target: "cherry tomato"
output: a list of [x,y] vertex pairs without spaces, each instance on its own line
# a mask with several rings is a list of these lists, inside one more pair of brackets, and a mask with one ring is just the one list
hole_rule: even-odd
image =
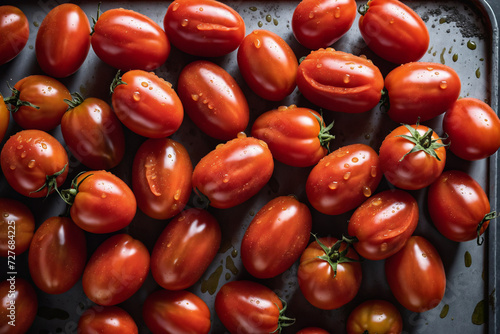
[[245,23],[239,13],[227,5],[218,1],[210,0],[179,0],[171,3],[168,8],[164,20],[164,28],[172,44],[182,51],[195,56],[212,57],[216,57],[223,56],[235,50],[240,44],[245,36]]
[[6,198],[0,198],[0,256],[4,257],[20,255],[28,249],[34,233],[35,225],[34,216],[28,207],[20,201]]
[[380,334],[401,334],[403,327],[403,321],[400,313],[392,303],[384,300],[367,300],[356,307],[350,314],[347,320],[347,334],[354,334],[376,333]]
[[370,60],[330,48],[313,51],[299,64],[297,75],[297,85],[299,90],[309,101],[325,109],[348,113],[361,113],[372,109],[379,103],[384,85],[384,79],[379,69]]
[[0,333],[19,334],[27,333],[31,326],[37,314],[38,302],[36,293],[32,286],[25,280],[21,278],[13,276],[9,276],[5,281],[0,282]]
[[179,77],[177,85],[178,93],[186,112],[196,125],[205,133],[214,138],[222,140],[229,140],[235,138],[239,132],[244,131],[248,125],[249,117],[249,107],[245,96],[233,77],[221,67],[211,62],[203,60],[199,60],[188,64],[182,71]]
[[432,244],[425,238],[418,236],[412,236],[401,250],[386,260],[385,265],[386,278],[392,292],[396,298],[404,307],[413,312],[424,312],[437,306],[444,296],[446,285],[446,276],[441,258],[439,254]]
[[27,17],[19,8],[8,5],[0,6],[0,34],[2,37],[0,40],[0,50],[3,50],[0,54],[0,66],[8,62],[17,56],[25,46],[29,38],[29,23]]
[[344,213],[355,208],[372,195],[380,182],[382,175],[379,158],[376,152],[370,147],[364,144],[352,144],[340,148],[321,159],[318,163],[311,171],[306,182],[306,193],[309,201],[315,209],[325,214],[336,215]]
[[126,300],[134,294],[142,285],[149,271],[150,263],[150,256],[148,250],[142,242],[126,234],[116,234],[104,241],[94,252],[88,262],[85,268],[82,279],[83,289],[87,297],[96,304],[107,306],[115,305]]
[[278,35],[270,31],[259,29],[253,31],[244,38],[237,52],[237,59],[239,70],[247,84],[257,95],[267,100],[276,101],[280,101],[293,92],[296,86],[296,79],[298,64],[297,58],[289,45]]
[[330,334],[329,332],[323,329],[316,327],[306,327],[308,328],[304,328],[297,332],[296,334]]
[[293,265],[303,252],[309,241],[312,224],[312,218],[308,207],[292,196],[280,196],[270,201],[259,210],[246,230],[241,243],[241,259],[246,270],[256,278],[269,278],[274,277],[282,273]]
[[116,306],[108,306],[104,307],[100,306],[92,306],[83,313],[79,319],[77,332],[81,334],[93,334],[97,333],[120,334],[137,334],[138,330],[137,326],[132,317],[124,310]]
[[201,277],[213,260],[219,249],[221,238],[221,233],[219,225],[216,219],[206,211],[201,209],[191,208],[182,212],[171,220],[158,239],[152,252],[151,261],[151,271],[154,279],[159,285],[168,290],[180,290],[188,288],[197,282]]
[[10,118],[10,112],[5,103],[3,99],[3,97],[0,93],[0,142],[2,141],[8,129]]

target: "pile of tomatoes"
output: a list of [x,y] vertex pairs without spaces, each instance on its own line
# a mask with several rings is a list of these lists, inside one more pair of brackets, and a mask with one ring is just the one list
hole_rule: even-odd
[[[247,30],[242,15],[226,4],[212,0],[175,0],[167,7],[162,26],[138,11],[116,8],[98,12],[91,25],[86,13],[76,4],[59,4],[46,15],[36,33],[35,55],[41,72],[20,79],[0,102],[1,170],[12,198],[0,198],[0,249],[8,264],[7,279],[0,284],[0,331],[17,334],[28,331],[37,313],[37,294],[65,294],[80,283],[91,305],[78,319],[78,332],[138,333],[137,320],[156,333],[210,333],[215,316],[230,333],[273,333],[294,325],[295,319],[286,314],[287,302],[265,283],[295,269],[298,291],[317,311],[340,309],[354,300],[363,282],[364,261],[384,261],[386,281],[393,294],[357,304],[345,321],[348,333],[400,333],[404,326],[398,306],[417,313],[434,309],[444,297],[447,279],[440,253],[426,237],[414,235],[421,212],[426,211],[442,236],[457,242],[476,240],[480,245],[490,220],[497,218],[481,185],[465,172],[445,167],[448,152],[465,161],[485,160],[500,148],[500,121],[493,108],[473,97],[458,99],[462,89],[459,75],[448,65],[419,61],[428,50],[430,37],[424,22],[411,8],[396,0],[372,0],[358,9],[355,0],[302,0],[290,17],[291,34],[309,53],[301,59],[283,37],[268,29]],[[214,263],[224,238],[234,239],[241,227],[245,234],[236,242],[245,273],[219,287],[211,306],[192,289]],[[373,114],[379,106],[385,109],[384,119],[392,128],[378,146],[355,141],[342,146],[334,136],[336,129],[356,132],[357,125],[325,122],[341,114]],[[105,68],[117,70],[107,100],[70,93],[63,81],[81,71],[91,49]],[[22,51],[29,38],[29,24],[23,12],[14,6],[0,6],[1,62],[3,68]],[[354,25],[358,10],[360,36],[379,62],[393,64],[387,74],[367,57],[330,48]],[[24,204],[43,206],[50,201],[61,212],[42,221]],[[342,228],[322,229],[315,220],[319,215],[337,225],[338,217],[348,217]],[[28,279],[14,276],[26,251]],[[222,64],[233,53],[239,72],[230,74]],[[179,74],[169,83],[160,75],[164,66]],[[138,299],[133,317],[119,305]],[[301,333],[329,333],[322,328],[292,328]],[[427,125],[441,117],[443,136]],[[426,203],[416,201],[415,191],[426,191]],[[187,64],[168,64],[176,52]],[[295,104],[282,106],[296,92]],[[152,275],[153,289],[144,285]],[[277,172],[283,184],[276,184]]]

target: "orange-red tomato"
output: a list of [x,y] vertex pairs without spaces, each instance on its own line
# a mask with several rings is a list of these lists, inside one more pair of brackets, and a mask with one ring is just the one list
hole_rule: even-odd
[[2,141],[7,131],[9,125],[10,117],[10,111],[7,107],[3,99],[3,97],[0,93],[0,142]]
[[[28,332],[36,317],[38,306],[38,300],[36,292],[29,282],[19,277],[11,276],[0,283],[0,333],[19,334],[24,334]],[[16,326],[11,326],[13,322]]]
[[0,66],[8,62],[17,56],[24,48],[29,38],[29,23],[27,18],[23,11],[16,7],[8,5],[0,6],[0,34],[2,37],[0,40]]
[[12,256],[12,258],[25,252],[29,247],[34,234],[35,222],[33,214],[25,204],[19,201],[7,198],[0,198],[0,256],[5,257]]
[[347,320],[347,324],[346,328],[348,334],[364,334],[368,333],[389,334],[401,334],[403,327],[403,323],[401,315],[397,308],[390,302],[383,300],[367,300],[356,307],[350,314]]
[[81,316],[78,323],[78,333],[83,334],[108,333],[111,334],[137,334],[138,330],[137,326],[132,317],[124,310],[116,306],[108,306],[104,307],[100,306],[93,306],[86,310]]

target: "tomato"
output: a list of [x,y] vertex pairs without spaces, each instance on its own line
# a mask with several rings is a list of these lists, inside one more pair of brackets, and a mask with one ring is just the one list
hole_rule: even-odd
[[297,85],[299,90],[309,101],[325,109],[348,113],[361,113],[372,109],[379,103],[384,85],[384,79],[379,69],[370,60],[330,48],[313,51],[299,64],[297,75]]
[[0,333],[19,334],[27,333],[31,326],[37,314],[38,302],[36,293],[32,286],[26,280],[11,275],[10,277],[0,283]]
[[302,0],[294,10],[291,24],[293,33],[298,42],[307,48],[315,50],[321,48],[325,48],[331,45],[341,38],[351,27],[356,17],[356,12],[357,6],[355,0]]
[[450,149],[454,154],[463,159],[470,161],[484,159],[494,154],[500,147],[500,120],[494,110],[487,104],[480,100],[473,98],[463,98],[456,101],[446,112],[443,119],[443,129],[448,136],[450,143]]
[[417,61],[422,58],[428,49],[430,39],[428,30],[422,18],[412,9],[403,3],[397,0],[369,0],[367,4],[360,7],[359,11],[361,15],[359,22],[359,29],[364,40],[370,49],[379,56],[384,59],[394,63],[401,64]]
[[34,233],[35,225],[34,216],[28,207],[23,203],[16,200],[5,198],[0,198],[0,256],[5,257],[19,255],[26,251],[29,247]]
[[104,241],[95,251],[90,258],[85,268],[82,279],[83,288],[84,292],[89,299],[98,305],[109,306],[123,302],[133,295],[142,285],[149,271],[150,263],[150,256],[148,251],[143,243],[127,234],[116,234]]
[[329,332],[323,329],[316,327],[306,327],[308,328],[304,328],[297,332],[296,334],[330,334]]
[[297,58],[289,45],[278,35],[270,31],[259,29],[253,31],[244,38],[237,52],[237,61],[240,72],[247,84],[255,94],[267,100],[276,101],[280,101],[293,92],[296,86],[296,79],[298,64]]
[[60,78],[69,76],[77,71],[81,66],[86,58],[90,48],[90,36],[91,30],[88,18],[84,11],[78,5],[72,4],[61,4],[52,9],[44,18],[37,32],[35,48],[37,60],[40,66],[44,72],[51,76]]
[[325,214],[336,215],[344,213],[355,208],[372,195],[380,182],[382,177],[379,158],[376,152],[370,147],[364,144],[352,144],[340,148],[321,159],[318,163],[311,171],[306,182],[306,192],[308,200],[315,209]]
[[211,151],[200,160],[194,169],[192,177],[192,184],[197,194],[209,201],[210,205],[216,208],[228,208],[233,207],[246,201],[259,192],[270,179],[274,169],[274,163],[271,152],[265,142],[252,137],[241,136],[222,144],[218,145],[215,150]]
[[237,49],[245,36],[245,23],[239,13],[227,5],[218,1],[210,0],[176,0],[170,4],[164,18],[164,28],[172,44],[182,51],[192,55],[206,57],[216,57],[223,56]]
[[367,300],[356,307],[350,314],[347,320],[347,334],[354,334],[377,333],[382,334],[401,334],[403,327],[403,321],[400,313],[392,303],[384,300]]
[[221,238],[221,233],[219,225],[216,219],[205,210],[195,208],[191,208],[182,212],[171,220],[157,240],[153,249],[151,259],[151,271],[154,279],[159,285],[168,290],[180,290],[188,288],[197,282],[201,277],[213,260],[219,249]]
[[246,270],[256,278],[269,278],[274,277],[282,273],[293,265],[303,252],[309,241],[312,224],[312,218],[308,207],[292,196],[280,196],[270,201],[260,209],[251,222],[244,235],[241,244],[241,259]]
[[255,121],[252,127],[251,132],[252,136],[265,141],[268,145],[275,159],[288,165],[299,167],[305,167],[314,165],[328,153],[330,141],[334,139],[334,135],[330,135],[329,130],[333,127],[333,123],[325,127],[322,116],[315,111],[307,108],[303,108],[292,105],[288,107],[284,106],[261,114]]
[[0,142],[2,141],[8,129],[10,118],[10,112],[5,103],[3,99],[3,97],[0,93]]
[[86,240],[84,232],[72,222],[70,218],[66,217],[50,217],[42,223],[35,233],[32,240],[29,252],[29,270],[34,283],[38,288],[47,293],[52,294],[60,294],[69,290],[81,278],[87,259]]
[[66,179],[68,172],[68,156],[63,146],[54,137],[47,133],[39,130],[22,130],[9,138],[3,146],[0,156],[0,162],[3,174],[10,186],[19,193],[25,196],[36,198],[48,196],[51,192],[63,184]]
[[368,199],[355,210],[349,221],[348,228],[349,235],[358,238],[353,246],[360,256],[370,260],[379,260],[384,259],[392,255],[401,249],[414,232],[417,226],[419,217],[419,210],[417,202],[410,194],[404,191],[396,189],[382,191]]
[[379,151],[382,171],[386,179],[396,187],[408,190],[414,190],[421,189],[429,185],[437,179],[442,172],[444,168],[446,160],[446,153],[445,146],[440,138],[431,128],[419,124],[410,126],[408,125],[402,125],[393,130],[383,141]]
[[199,60],[189,64],[184,68],[179,76],[177,86],[178,93],[186,112],[196,125],[205,133],[214,138],[222,140],[229,140],[235,138],[239,132],[244,131],[248,125],[249,117],[249,107],[245,96],[241,89],[233,77],[221,67],[211,62],[203,60]]
[[386,260],[385,265],[386,278],[392,292],[396,298],[404,307],[413,312],[424,312],[436,307],[440,302],[444,296],[446,285],[446,277],[442,261],[440,255],[431,243],[426,239],[420,236],[412,236],[401,250]]
[[142,70],[133,70],[125,73],[120,79],[116,78],[113,84],[112,103],[113,109],[120,120],[125,126],[134,132],[142,136],[154,138],[162,138],[172,135],[180,126],[183,120],[184,112],[182,104],[171,84],[156,75],[152,72],[146,72]]
[[346,242],[333,238],[323,238],[317,239],[308,246],[303,253],[300,259],[300,263],[297,274],[300,289],[305,298],[315,307],[325,310],[337,309],[351,301],[356,295],[361,284],[362,276],[361,264],[358,262],[359,256]]
[[121,8],[115,8],[107,11],[98,16],[97,21],[94,26],[91,38],[91,45],[96,54],[102,61],[115,68],[125,71],[136,69],[151,71],[161,66],[168,58],[170,51],[170,44],[166,34],[157,23],[145,15],[132,10]]
[[44,75],[32,75],[22,79],[15,84],[12,90],[13,95],[9,98],[5,98],[5,103],[12,105],[13,118],[18,125],[25,129],[36,129],[46,131],[51,130],[60,124],[62,117],[68,107],[64,100],[67,99],[71,100],[71,96],[69,91],[62,83],[55,79]]
[[8,62],[17,56],[25,46],[29,38],[29,23],[27,17],[19,8],[8,5],[0,6],[0,34],[2,37],[0,40],[0,50],[3,50],[0,54],[0,66]]
[[459,96],[461,89],[461,82],[457,73],[450,67],[439,63],[421,62],[403,64],[395,68],[385,77],[385,88],[387,92],[388,106],[388,114],[391,119],[397,123],[414,124],[418,121],[422,122],[434,118],[443,113],[452,106]]
[[210,310],[203,300],[194,294],[188,291],[174,291],[160,290],[154,292],[147,297],[143,306],[143,316],[145,324],[153,333],[162,334],[174,334],[189,333],[204,334],[209,333],[211,327]]
[[116,306],[108,306],[104,307],[100,306],[93,306],[86,310],[81,316],[78,323],[78,333],[83,334],[105,333],[112,334],[138,334],[138,328],[132,317],[124,310]]

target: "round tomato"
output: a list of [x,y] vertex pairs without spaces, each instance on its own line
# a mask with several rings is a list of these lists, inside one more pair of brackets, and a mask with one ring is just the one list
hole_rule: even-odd
[[[36,293],[32,286],[24,279],[12,276],[0,283],[0,333],[19,334],[27,333],[31,326],[37,314],[38,302]],[[13,327],[9,322],[16,323]]]
[[6,198],[0,198],[0,256],[4,257],[20,255],[28,249],[34,234],[35,224],[34,216],[28,207],[20,201]]
[[192,55],[206,57],[216,57],[223,56],[237,49],[245,36],[245,23],[239,13],[227,5],[218,1],[212,0],[178,0],[171,3],[168,8],[164,18],[164,29],[173,45],[184,52]]
[[19,8],[8,5],[0,6],[0,34],[2,37],[0,40],[0,66],[8,62],[17,56],[25,46],[29,38],[29,23],[27,17]]
[[99,306],[92,306],[83,313],[79,319],[77,332],[81,334],[93,334],[97,333],[118,334],[138,334],[138,328],[132,317],[124,310],[116,306],[109,306],[105,307]]
[[299,64],[297,75],[297,85],[299,90],[309,101],[325,109],[348,113],[361,113],[372,109],[379,103],[384,85],[384,79],[379,69],[370,60],[330,48],[313,51]]
[[10,118],[10,112],[5,103],[3,99],[3,97],[0,93],[0,142],[2,141],[8,129]]
[[400,313],[392,303],[384,300],[367,300],[356,307],[350,314],[347,320],[347,334],[354,334],[376,333],[380,334],[401,334],[403,327],[403,321]]
[[296,86],[296,79],[298,64],[297,58],[289,45],[278,35],[270,31],[259,29],[253,31],[245,37],[238,49],[237,56],[237,61],[240,72],[248,86],[259,96],[267,100],[276,101],[280,101],[293,92]]
[[306,327],[308,328],[304,328],[297,332],[296,334],[330,334],[329,332],[323,329],[316,327]]

